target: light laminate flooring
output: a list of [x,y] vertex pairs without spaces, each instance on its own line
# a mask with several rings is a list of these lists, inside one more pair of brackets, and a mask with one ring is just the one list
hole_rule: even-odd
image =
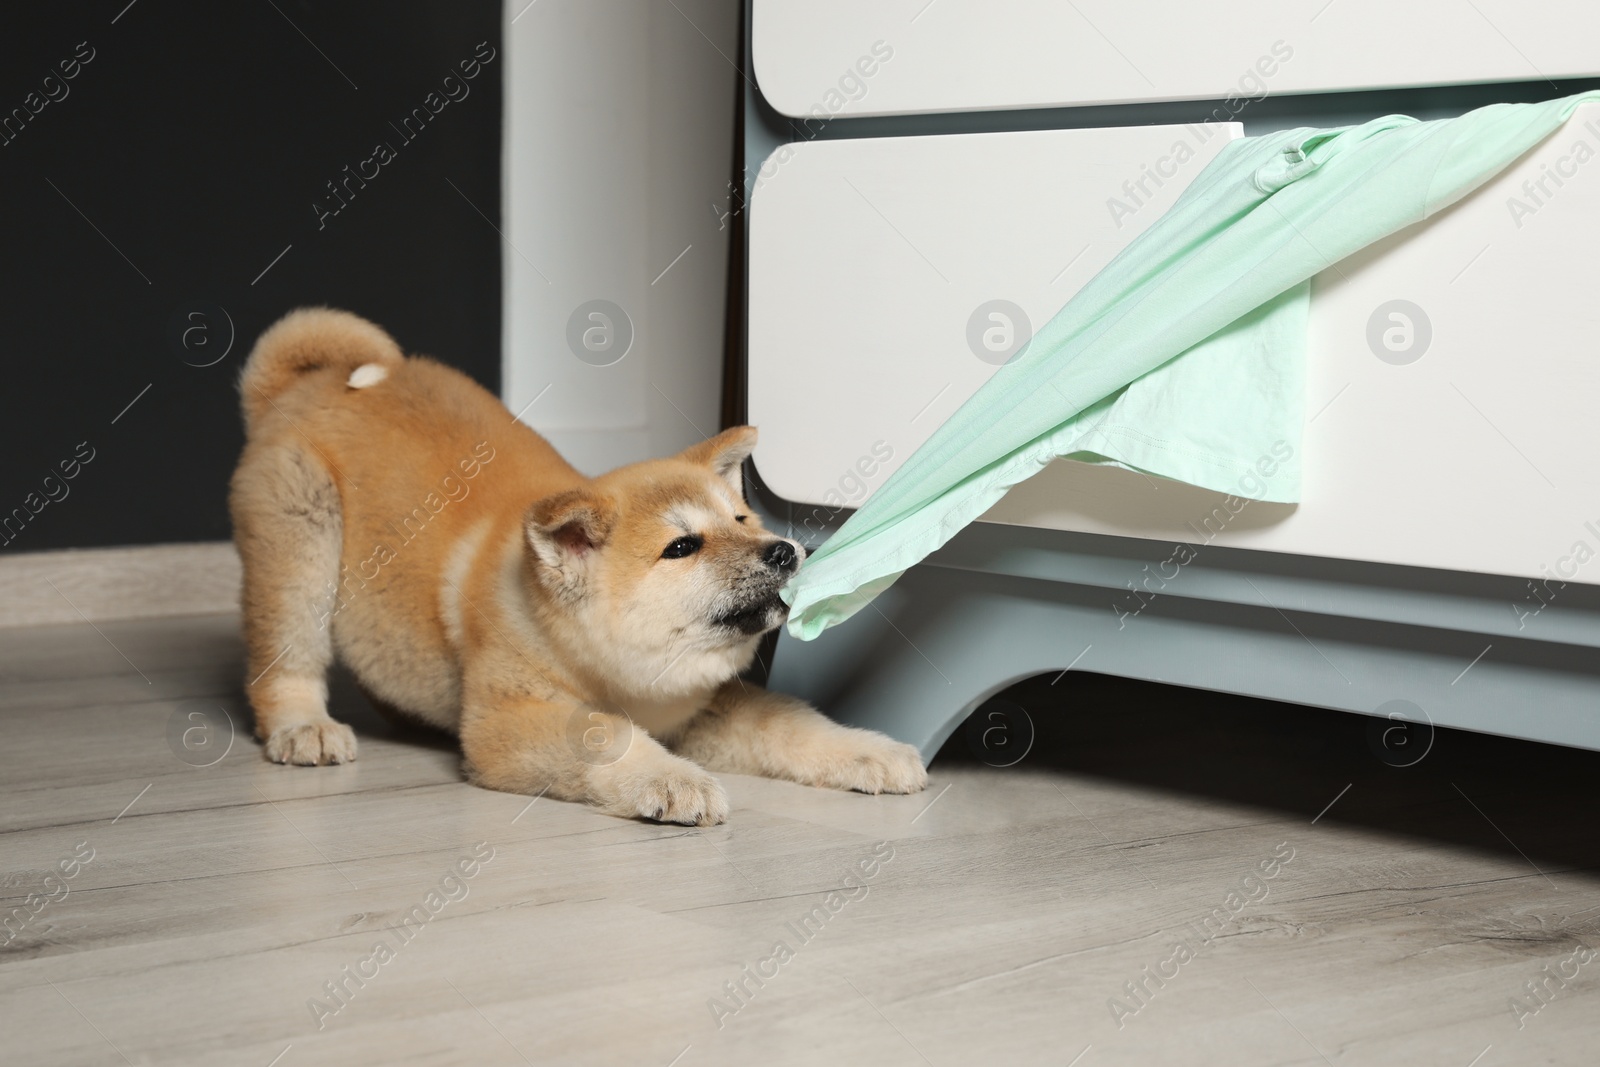
[[[1077,673],[1025,683],[1006,695],[1033,723],[1032,749],[1012,767],[987,766],[959,733],[933,763],[931,789],[914,797],[869,797],[725,775],[734,815],[725,827],[694,829],[616,820],[575,805],[483,791],[463,784],[450,740],[389,726],[339,677],[333,711],[358,729],[359,761],[312,770],[268,765],[249,735],[237,619],[196,617],[0,631],[0,971],[0,1060],[21,1064],[184,1064],[253,1067],[352,1064],[715,1064],[1436,1065],[1451,1067],[1600,1063],[1600,941],[1600,849],[1595,844],[1600,755],[1442,730],[1414,767],[1380,763],[1361,718]],[[1012,711],[1011,754],[1027,743],[1025,723]]]

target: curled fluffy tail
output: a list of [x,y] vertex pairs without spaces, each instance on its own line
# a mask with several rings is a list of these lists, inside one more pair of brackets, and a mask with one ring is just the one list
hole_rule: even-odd
[[405,359],[396,342],[378,326],[352,313],[323,307],[293,310],[266,330],[257,341],[240,376],[241,399],[247,428],[272,407],[272,403],[303,376],[322,369],[335,368],[343,377],[364,364],[392,365]]

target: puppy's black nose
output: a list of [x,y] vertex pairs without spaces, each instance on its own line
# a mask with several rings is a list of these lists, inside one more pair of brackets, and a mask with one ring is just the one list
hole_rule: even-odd
[[793,546],[789,542],[780,540],[774,542],[768,546],[761,557],[764,564],[781,572],[789,572],[795,570],[798,564],[798,557]]

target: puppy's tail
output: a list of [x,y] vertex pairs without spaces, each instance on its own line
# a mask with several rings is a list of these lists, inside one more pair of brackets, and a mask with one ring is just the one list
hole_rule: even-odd
[[342,377],[369,363],[387,367],[401,363],[405,357],[394,340],[378,326],[352,313],[324,307],[294,309],[270,327],[259,337],[242,371],[239,384],[247,429],[272,408],[274,401],[306,375],[322,369],[336,369]]

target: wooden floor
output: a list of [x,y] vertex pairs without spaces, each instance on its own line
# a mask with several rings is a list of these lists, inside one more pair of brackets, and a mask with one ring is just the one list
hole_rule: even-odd
[[[295,1067],[308,1064],[883,1064],[1362,1064],[1592,1064],[1600,1060],[1600,968],[1578,946],[1600,947],[1599,755],[1442,731],[1423,760],[1404,770],[1383,765],[1369,748],[1363,719],[1078,674],[1026,683],[1009,694],[1038,728],[1032,752],[1011,768],[979,763],[958,733],[918,797],[864,797],[728,776],[734,816],[723,828],[689,829],[620,821],[568,804],[486,792],[463,784],[449,743],[391,729],[342,681],[333,706],[362,736],[358,763],[314,770],[267,765],[247,731],[236,620],[202,617],[0,631],[0,910],[10,914],[0,950],[0,1060],[21,1064],[187,1064]],[[227,752],[205,709],[222,706],[239,731]]]

